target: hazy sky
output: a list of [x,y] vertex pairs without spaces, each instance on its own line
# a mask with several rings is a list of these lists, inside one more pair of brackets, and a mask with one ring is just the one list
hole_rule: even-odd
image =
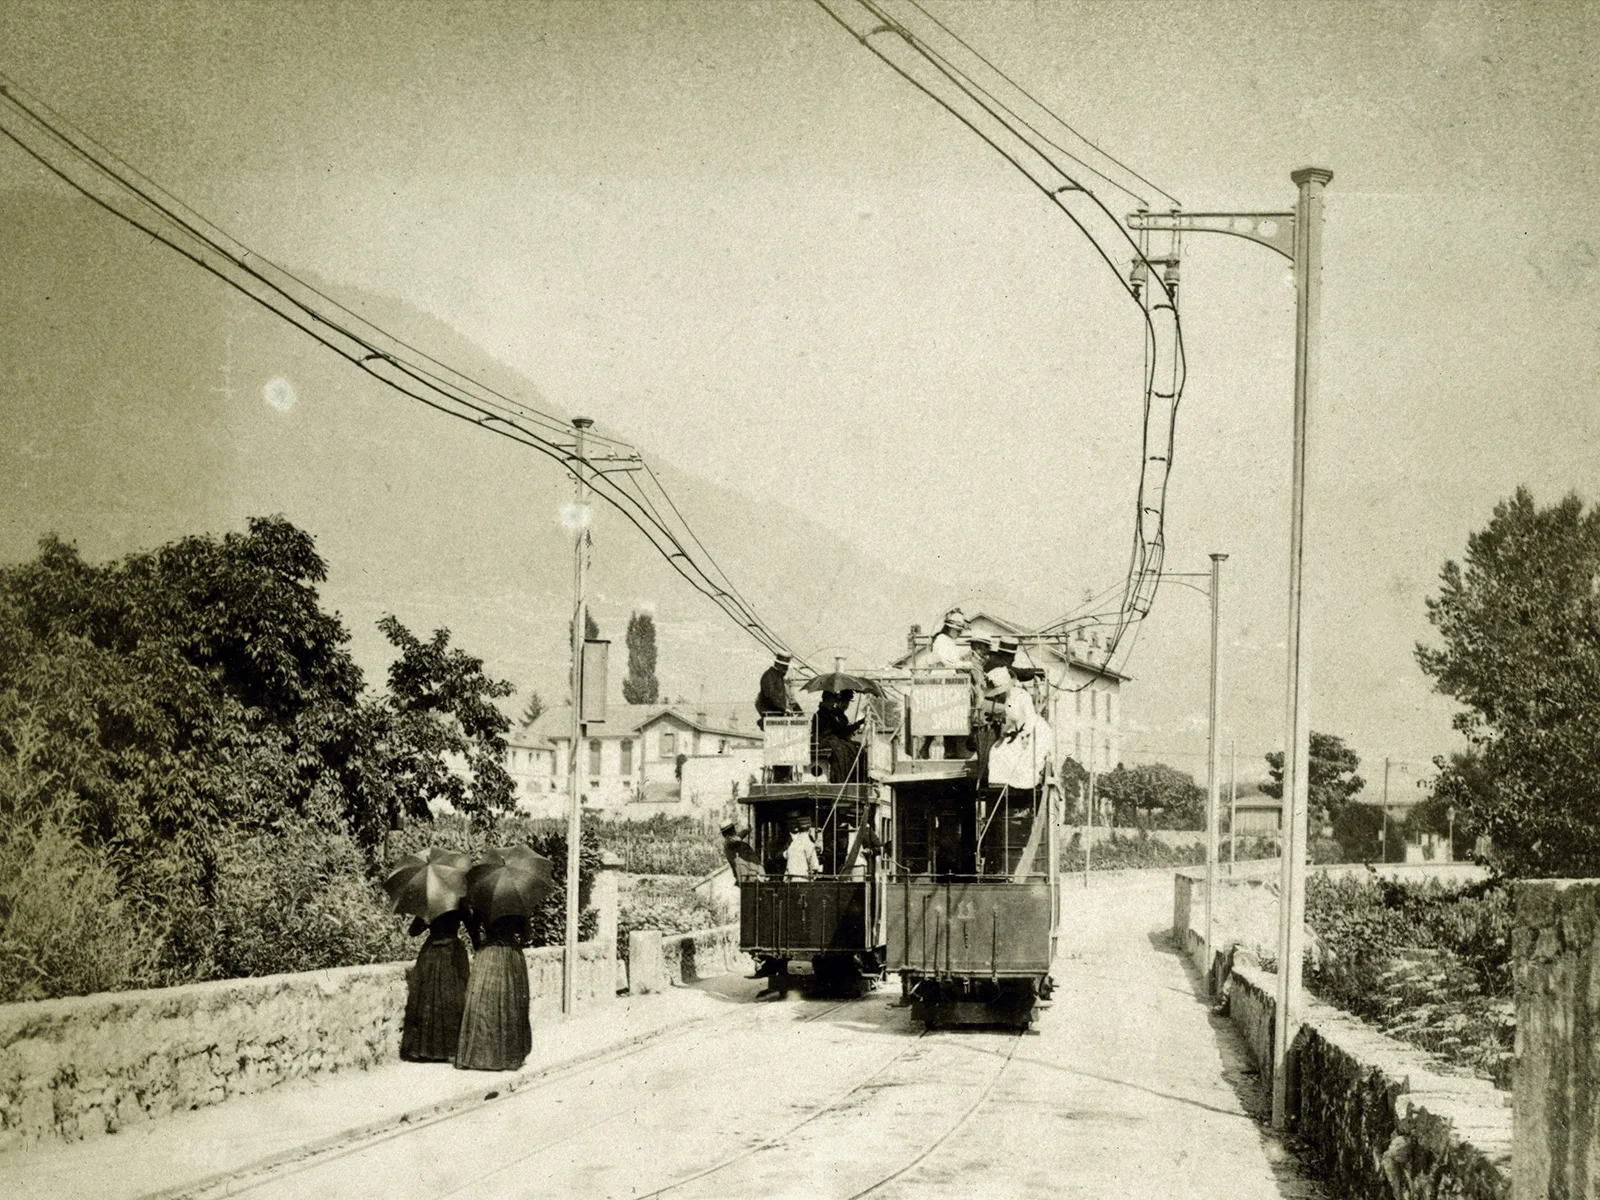
[[[0,0],[0,65],[190,203],[269,257],[417,304],[531,377],[556,406],[589,414],[713,481],[786,499],[894,565],[949,581],[952,600],[982,598],[999,579],[1043,622],[1124,569],[1138,453],[1140,335],[1136,312],[1066,220],[970,133],[882,66],[812,4],[22,3]],[[1289,208],[1294,167],[1327,166],[1322,403],[1312,422],[1307,613],[1316,727],[1348,734],[1366,757],[1422,758],[1453,746],[1448,705],[1430,693],[1411,656],[1440,567],[1519,482],[1546,502],[1571,489],[1597,495],[1597,265],[1600,3],[987,3],[923,2],[1077,127],[1196,210]],[[1225,551],[1226,728],[1252,756],[1281,737],[1293,292],[1283,260],[1236,239],[1192,237],[1185,245],[1183,306],[1190,367],[1169,504],[1168,567],[1202,571],[1209,551]],[[1170,588],[1133,649],[1129,747],[1191,752],[1204,714],[1205,600]],[[0,146],[0,187],[39,188],[39,172]]]

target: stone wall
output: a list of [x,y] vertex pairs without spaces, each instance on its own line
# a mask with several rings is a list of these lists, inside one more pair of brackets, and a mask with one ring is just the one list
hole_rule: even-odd
[[[410,963],[401,962],[4,1005],[0,1007],[0,1151],[52,1137],[73,1139],[106,1132],[176,1111],[197,1108],[322,1072],[369,1068],[397,1057]],[[534,1022],[559,1018],[562,949],[547,947],[527,951]],[[615,998],[614,942],[596,941],[580,946],[579,999],[589,1001]]]
[[1600,880],[1549,880],[1518,883],[1515,892],[1514,961],[1517,1027],[1513,1080],[1515,1145],[1513,1195],[1520,1200],[1593,1196],[1600,1187],[1600,996]]
[[735,923],[678,935],[665,935],[662,940],[662,960],[667,979],[673,984],[687,984],[703,978],[737,972],[746,973],[754,969],[753,960],[739,949],[739,924]]
[[[1466,1200],[1503,1200],[1510,1195],[1512,1121],[1506,1095],[1485,1081],[1442,1074],[1425,1054],[1307,996],[1302,1022],[1291,1043],[1291,1090],[1289,1106],[1292,1129],[1336,1196],[1412,1200],[1460,1197]],[[1190,879],[1191,888],[1175,880],[1174,930],[1179,946],[1200,972],[1210,968],[1227,990],[1229,1017],[1261,1073],[1264,1088],[1271,1091],[1277,974],[1262,970],[1241,950],[1235,953],[1230,930],[1217,924],[1212,963],[1205,964],[1202,936],[1191,926],[1199,921],[1204,886]],[[1179,934],[1176,925],[1184,916],[1189,921]]]

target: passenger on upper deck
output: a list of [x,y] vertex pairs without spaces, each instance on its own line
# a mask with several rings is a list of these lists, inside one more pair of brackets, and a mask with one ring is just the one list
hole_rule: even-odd
[[1027,792],[1038,786],[1054,755],[1054,737],[1050,726],[1036,711],[1027,689],[1010,680],[999,669],[991,675],[991,686],[985,698],[999,706],[1000,726],[996,740],[990,747],[987,762],[987,785],[994,788],[1008,787],[1012,792]]
[[756,706],[758,713],[758,727],[763,728],[765,717],[776,715],[798,715],[803,711],[789,694],[786,677],[792,658],[790,654],[780,653],[775,656],[775,662],[761,676]]
[[930,648],[932,665],[954,669],[968,669],[972,663],[972,652],[963,642],[968,630],[967,618],[960,608],[954,608],[946,614],[942,629],[932,640]]
[[848,783],[862,748],[852,737],[864,723],[861,719],[853,723],[848,720],[847,709],[855,693],[848,690],[842,692],[824,691],[822,700],[813,719],[813,724],[820,760],[828,764],[830,783]]

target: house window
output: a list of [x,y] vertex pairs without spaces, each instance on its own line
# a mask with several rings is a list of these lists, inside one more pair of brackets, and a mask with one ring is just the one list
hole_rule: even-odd
[[676,734],[671,731],[663,731],[660,736],[660,759],[674,759],[676,755]]
[[1098,691],[1091,691],[1091,718],[1097,720],[1099,715]]
[[728,744],[727,739],[719,739],[718,746],[718,754],[727,754]]
[[1081,732],[1074,733],[1074,759],[1081,764],[1083,762],[1082,747],[1082,736]]
[[590,739],[588,747],[589,755],[589,775],[598,777],[601,773],[602,742],[598,739]]
[[633,740],[624,738],[620,743],[620,772],[624,777],[631,776],[633,769]]
[[1082,714],[1082,698],[1083,692],[1080,690],[1074,693],[1075,705],[1075,715],[1081,718]]
[[1106,719],[1108,723],[1113,723],[1113,702],[1114,694],[1108,692],[1106,696],[1105,706],[1106,714]]

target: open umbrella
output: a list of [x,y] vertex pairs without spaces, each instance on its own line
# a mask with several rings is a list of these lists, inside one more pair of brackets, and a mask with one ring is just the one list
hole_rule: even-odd
[[530,916],[549,894],[553,886],[551,861],[524,846],[491,849],[467,871],[467,898],[474,912],[486,924],[505,916]]
[[883,696],[881,688],[875,681],[835,670],[831,672],[813,677],[802,686],[804,691],[822,691],[841,692],[846,690],[878,696]]
[[430,847],[422,851],[408,855],[399,861],[384,878],[383,885],[394,904],[395,911],[423,918],[430,922],[458,907],[467,890],[467,873],[472,860],[464,853]]

